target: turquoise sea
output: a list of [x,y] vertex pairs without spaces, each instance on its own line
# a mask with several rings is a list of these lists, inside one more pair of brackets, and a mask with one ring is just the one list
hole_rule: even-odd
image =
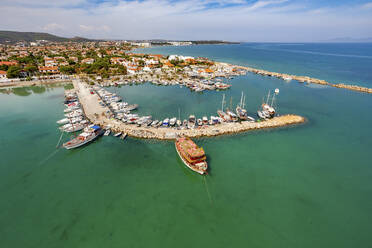
[[[242,90],[247,95],[247,110],[254,113],[268,90],[281,89],[277,101],[280,114],[293,113],[307,117],[307,123],[298,126],[249,132],[235,135],[194,140],[207,151],[210,174],[204,177],[187,169],[179,159],[172,142],[104,137],[89,145],[72,151],[55,148],[61,135],[55,122],[63,117],[63,87],[44,88],[34,87],[19,89],[10,94],[0,93],[0,196],[0,247],[24,248],[79,247],[254,247],[310,247],[370,247],[372,243],[372,164],[371,160],[372,138],[372,96],[357,92],[285,81],[251,74],[231,79],[233,86],[229,91],[196,93],[177,86],[154,86],[149,83],[108,89],[119,94],[126,100],[140,105],[138,113],[149,114],[158,119],[177,116],[180,108],[181,119],[193,113],[198,116],[215,114],[225,92],[228,103],[237,104]],[[312,76],[335,82],[348,82],[372,87],[372,44],[280,44],[246,43],[238,45],[210,45],[183,47],[158,47],[138,52],[201,56],[237,64],[259,67],[267,70]],[[66,134],[61,140],[69,139]]]

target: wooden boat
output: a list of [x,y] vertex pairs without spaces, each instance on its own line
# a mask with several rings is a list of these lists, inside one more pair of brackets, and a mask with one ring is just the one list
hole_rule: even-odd
[[103,128],[102,130],[99,126],[93,125],[89,127],[88,127],[79,135],[75,138],[63,144],[63,147],[67,149],[71,149],[79,147],[84,145],[94,140],[98,137],[103,134]]
[[184,137],[180,137],[176,139],[175,143],[175,147],[178,154],[181,159],[186,166],[192,170],[200,174],[203,174],[208,173],[207,172],[208,165],[206,161],[206,156],[203,148],[199,148],[191,139]]

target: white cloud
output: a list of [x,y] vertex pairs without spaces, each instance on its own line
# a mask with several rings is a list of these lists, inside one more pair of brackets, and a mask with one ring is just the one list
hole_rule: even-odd
[[66,28],[64,26],[56,23],[49,23],[42,27],[43,30],[48,31],[54,32],[55,31],[62,31]]
[[362,8],[367,9],[372,9],[372,2],[369,2],[363,5],[362,4]]
[[[60,6],[36,7],[20,6],[12,4],[2,5],[2,21],[0,25],[0,29],[24,31],[48,31],[58,35],[69,36],[83,36],[91,38],[140,39],[158,38],[177,39],[213,39],[259,41],[310,41],[323,40],[340,36],[368,37],[372,35],[372,16],[369,9],[361,10],[359,6],[343,6],[331,9],[312,8],[287,0],[260,0],[254,3],[243,3],[243,0],[232,0],[236,4],[230,5],[227,0],[196,0],[171,2],[167,0],[145,0],[141,1],[125,1],[109,2],[85,8],[65,8]],[[205,7],[213,2],[224,6],[219,8],[209,8]],[[34,0],[39,3],[48,1],[42,0]],[[15,0],[19,3],[27,0]]]

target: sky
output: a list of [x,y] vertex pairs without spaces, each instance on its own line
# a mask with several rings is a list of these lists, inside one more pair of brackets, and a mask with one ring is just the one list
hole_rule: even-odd
[[161,39],[184,40],[215,40],[260,42],[301,42],[324,41],[341,37],[363,38],[372,37],[372,0],[245,0],[57,0],[0,0],[0,11],[1,15],[0,30],[44,32],[66,37],[72,37],[76,36],[101,39]]

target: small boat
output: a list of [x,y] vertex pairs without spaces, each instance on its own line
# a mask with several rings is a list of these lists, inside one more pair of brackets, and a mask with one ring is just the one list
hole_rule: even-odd
[[204,125],[208,125],[209,124],[208,121],[208,117],[204,116],[202,117],[202,121]]
[[138,108],[138,104],[131,104],[133,105],[129,105],[124,108],[125,110],[130,111],[134,110]]
[[227,110],[226,113],[230,118],[231,120],[235,122],[238,121],[238,116],[233,112],[229,110]]
[[189,119],[187,124],[188,128],[195,128],[196,122],[196,117],[194,115],[190,115],[189,118]]
[[192,170],[200,174],[205,174],[207,171],[208,166],[206,160],[206,156],[203,148],[199,148],[191,139],[184,137],[180,137],[176,139],[175,143],[175,147],[178,154],[181,159],[186,166]]
[[63,118],[65,119],[58,120],[56,123],[61,125],[69,123],[69,118]]
[[170,126],[174,126],[175,125],[177,120],[176,117],[174,117],[169,120],[169,124]]
[[69,107],[64,110],[64,113],[68,113],[73,111],[76,110],[81,109],[77,106],[71,106],[73,107]]
[[198,126],[202,126],[203,124],[203,123],[202,119],[197,119],[197,122]]
[[63,144],[62,146],[67,149],[71,149],[79,147],[84,145],[94,140],[98,137],[103,134],[104,130],[100,128],[102,127],[95,125],[93,125],[91,126],[85,130],[75,138]]
[[169,118],[167,118],[163,120],[162,125],[164,127],[168,127],[169,125]]
[[262,119],[266,119],[267,118],[265,114],[264,115],[263,111],[259,111],[258,109],[257,113],[258,117]]
[[177,120],[176,123],[177,126],[181,126],[182,124],[181,120]]
[[247,115],[247,120],[250,122],[255,122],[255,119],[252,117]]
[[123,133],[120,137],[120,139],[124,140],[127,136],[127,133]]
[[114,134],[114,137],[119,137],[122,133],[123,132],[118,132]]
[[104,136],[109,136],[110,132],[111,132],[110,129],[107,129],[104,134]]
[[159,120],[154,120],[151,125],[152,127],[156,127],[159,122]]
[[[83,127],[87,127],[86,126],[85,124],[80,124],[81,123],[77,124],[67,124],[61,127],[60,126],[60,130],[68,133],[76,132],[81,130],[85,128]],[[68,125],[70,126],[67,126]]]

